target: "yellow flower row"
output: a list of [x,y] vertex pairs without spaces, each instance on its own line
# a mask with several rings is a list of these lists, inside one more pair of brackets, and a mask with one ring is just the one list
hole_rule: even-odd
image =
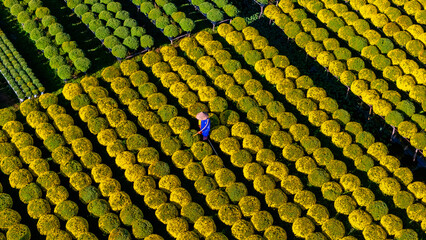
[[[286,235],[284,230],[276,226],[272,226],[272,216],[266,211],[261,211],[260,206],[260,202],[256,197],[247,195],[247,189],[242,183],[236,182],[235,174],[227,168],[223,167],[223,162],[220,157],[212,155],[212,149],[207,143],[198,141],[189,146],[193,156],[187,154],[185,150],[178,150],[173,153],[172,159],[177,168],[184,168],[184,173],[186,177],[195,182],[195,186],[198,192],[206,195],[206,201],[208,206],[214,210],[219,210],[219,219],[228,225],[232,226],[231,230],[234,236],[241,239],[254,233],[254,229],[264,233],[264,237],[273,236],[273,232],[277,232],[277,237]],[[152,68],[153,72],[161,79],[161,83],[168,87],[172,95],[176,96],[179,102],[183,107],[188,109],[190,115],[194,116],[198,112],[191,113],[191,107],[199,106],[198,110],[208,111],[208,107],[199,102],[197,96],[190,89],[198,89],[198,97],[202,98],[202,90],[207,87],[205,79],[191,66],[186,64],[186,60],[178,55],[175,47],[167,46],[160,49],[162,56],[154,52],[149,52],[144,55],[142,60],[145,65]],[[218,98],[215,91],[211,88],[214,93],[211,97],[205,99],[209,106],[214,108],[215,103]],[[190,104],[185,104],[181,99],[192,94],[194,101]],[[250,202],[258,203],[254,209],[248,209]],[[211,176],[204,176],[203,172],[192,172],[198,168],[203,169],[206,174]],[[251,217],[251,223],[243,220],[241,214],[247,217]],[[180,85],[181,92],[175,92],[176,85]],[[191,161],[193,157],[203,163],[201,164]],[[203,85],[191,84],[188,83],[194,80]],[[159,65],[165,72],[156,71]],[[173,83],[166,81],[173,75]],[[162,58],[166,60],[169,66],[167,69],[165,62],[161,61]],[[226,191],[215,189],[218,187],[224,187]],[[209,118],[213,121],[217,117],[214,115]],[[225,110],[218,109],[215,112],[219,113]],[[229,204],[230,201],[239,204],[237,205]],[[180,81],[181,77],[188,85]],[[180,138],[184,144],[181,145],[186,145],[181,136],[181,132]],[[180,74],[175,74],[172,70],[176,71]]]
[[[317,57],[317,61],[328,69],[333,75],[338,76],[339,80],[344,84],[355,94],[361,97],[363,101],[370,105],[375,113],[385,118],[388,123],[394,127],[398,127],[401,123],[401,129],[400,134],[404,137],[409,138],[413,138],[412,142],[413,146],[419,149],[426,147],[425,135],[420,130],[426,128],[424,115],[416,114],[415,105],[408,100],[401,100],[401,95],[395,91],[389,90],[384,84],[384,80],[377,79],[373,71],[367,68],[359,69],[358,77],[353,73],[345,68],[350,64],[349,58],[346,64],[340,60],[333,60],[336,58],[329,51],[341,49],[337,40],[330,38],[323,39],[323,43],[312,41],[312,37],[307,33],[302,31],[298,23],[291,21],[278,7],[270,5],[265,10],[265,15],[274,19],[277,24],[278,18],[285,17],[289,22],[285,24],[284,32],[288,35],[296,38],[296,42],[299,46],[303,46],[308,53],[311,48],[328,49],[328,51],[322,50],[318,51],[313,57]],[[299,38],[295,36],[308,36],[304,44],[298,43]],[[315,24],[316,23],[305,19],[300,24],[305,27],[308,22]],[[288,29],[293,29],[297,29],[296,34],[290,33]],[[395,76],[394,72],[389,72],[389,76]],[[312,29],[307,31],[312,33]],[[421,90],[418,94],[422,94]]]
[[[333,143],[338,143],[343,140],[348,138],[349,142],[348,143],[346,139],[344,144],[339,144],[337,145],[341,148],[345,147],[344,154],[352,158],[356,161],[358,157],[362,155],[362,150],[357,145],[351,144],[352,139],[350,135],[346,133],[346,135],[341,135],[341,133],[339,134],[334,134],[333,138]],[[362,132],[362,127],[358,124],[356,132],[355,132],[357,136],[357,142],[363,145],[364,147],[369,148],[372,143],[373,143],[375,138],[371,139],[372,135],[367,133],[368,132]],[[355,161],[355,166],[361,170],[366,171],[368,171],[374,164],[373,160],[371,158],[369,159],[365,159],[365,161],[362,161],[359,159],[358,163]],[[336,123],[334,124],[330,124],[333,122],[329,121],[326,121],[328,117],[322,120],[321,120],[317,126],[321,126],[321,130],[325,132],[326,136],[327,134],[326,127],[328,124],[331,128],[331,125],[332,125],[336,127],[338,127],[339,123],[334,121]],[[230,26],[228,24],[224,24],[223,28],[221,29],[222,24],[218,29],[219,33],[222,33],[222,36],[225,36],[228,41],[228,34],[231,34],[232,30]],[[336,102],[336,106],[331,109],[328,110],[332,112],[336,112],[336,117],[340,115],[341,116],[346,115],[341,112],[336,111],[338,107]],[[390,182],[384,182],[380,184],[381,186],[381,190],[383,187],[384,191],[388,185],[392,183],[395,183],[396,180],[392,178],[394,180]],[[299,109],[300,102],[301,104],[303,97],[301,100],[300,96],[298,100],[297,98],[292,102],[290,101],[292,104],[297,105],[298,109]],[[376,144],[374,147],[372,146],[370,151],[369,152],[377,157],[381,154],[377,155],[374,153],[379,153],[372,150],[384,144],[378,145]],[[400,176],[402,176],[406,174],[407,173],[412,173],[407,169],[401,168],[401,169],[398,174],[404,174]],[[358,152],[357,156],[352,155],[352,156],[348,155],[350,150],[352,153],[355,149],[353,148],[357,146],[358,150],[354,152]],[[292,92],[290,89],[288,93],[284,91],[280,93],[286,95],[287,99],[292,100],[288,98],[289,94],[291,96]],[[309,90],[315,90],[316,90],[317,93],[319,88],[315,87],[312,86],[313,83],[311,83],[311,86],[308,86]],[[289,74],[285,74],[289,78],[296,78],[296,84],[301,77],[299,78],[298,79],[299,75],[295,77],[294,76],[289,76]],[[349,116],[347,113],[347,118],[343,118],[348,120],[339,119],[344,121],[347,123],[349,122]],[[277,84],[277,88],[279,88],[280,82],[284,80],[278,80],[278,82],[271,82]],[[325,92],[322,92],[324,93],[318,96],[321,96],[318,100],[325,98]],[[311,109],[307,112],[311,111],[314,112],[319,112],[314,109]],[[300,85],[299,89],[303,89],[304,85]],[[389,193],[389,192],[386,194],[392,195],[396,192]],[[285,71],[286,73],[290,73],[291,72],[286,69]],[[337,131],[336,133],[340,132],[340,127]],[[275,68],[268,68],[270,69],[266,71],[269,72],[267,71],[271,70]],[[236,44],[241,45],[241,41]],[[309,115],[309,118],[311,122],[311,115]],[[320,120],[319,118],[315,117],[314,119]],[[332,130],[329,134],[329,135],[333,134]],[[399,186],[399,182],[396,182],[397,186]],[[310,91],[308,91],[308,96],[310,93]],[[398,161],[395,157],[394,159],[398,162]],[[366,166],[365,163],[369,163]],[[364,156],[369,158],[367,155]],[[259,73],[264,74],[264,73],[259,72]],[[349,125],[354,125],[352,124],[347,124]],[[313,121],[314,125],[316,124]],[[358,154],[361,152],[361,155]],[[243,33],[245,32],[243,29]],[[266,60],[264,61],[268,61],[270,60]],[[269,80],[268,78],[267,76],[267,80]],[[315,96],[315,95],[311,95],[311,96]],[[320,102],[320,106],[321,108],[321,104]],[[348,128],[349,132],[352,132],[349,130]],[[409,180],[409,182],[407,184],[411,182]],[[293,87],[291,88],[294,88],[294,84]],[[299,131],[296,132],[300,132],[300,129]],[[343,138],[341,137],[346,136]],[[288,67],[289,68],[293,66]],[[273,80],[276,81],[276,79]],[[324,115],[327,116],[327,114]],[[392,179],[387,180],[388,181]],[[257,71],[256,67],[255,68]],[[370,141],[373,140],[372,142]],[[404,171],[407,170],[409,171]]]
[[[91,122],[101,119],[105,119],[106,124],[99,128],[93,127],[91,131],[96,135],[100,144],[106,146],[108,154],[115,159],[115,164],[125,171],[125,176],[127,180],[134,183],[133,187],[138,194],[144,197],[145,204],[150,208],[156,210],[155,213],[158,219],[167,225],[168,232],[174,237],[178,237],[179,233],[184,232],[188,227],[188,223],[184,218],[179,217],[178,208],[190,202],[190,198],[182,198],[190,194],[186,190],[180,187],[180,181],[177,176],[169,174],[170,169],[167,163],[159,160],[159,153],[153,148],[148,146],[148,140],[143,136],[137,133],[137,127],[133,122],[127,119],[126,113],[118,108],[118,104],[113,98],[109,97],[107,90],[99,86],[98,80],[93,77],[84,77],[81,82],[82,89],[78,84],[72,84],[76,87],[81,89],[77,95],[70,96],[72,102],[77,96],[84,95],[83,91],[87,92],[94,103],[98,106],[92,109],[93,105],[87,105],[80,109],[79,113],[88,124],[90,130],[91,128]],[[154,239],[163,239],[160,235],[152,234],[153,230],[152,224],[143,218],[142,211],[137,220],[132,217],[132,211],[123,209],[120,213],[120,218],[128,219],[124,223],[132,226],[132,233],[137,238],[143,238],[148,237]],[[121,84],[125,78],[117,77],[117,84],[112,88],[124,94],[129,86]],[[137,91],[130,100],[137,101],[139,97]],[[105,94],[93,94],[97,89]],[[99,116],[100,114],[104,114],[106,119]],[[118,70],[112,74],[121,74]],[[118,99],[122,100],[123,96]]]
[[[140,71],[136,62],[129,60],[121,63],[120,68],[125,75],[129,76],[130,80],[121,76],[120,71],[113,67],[109,67],[104,70],[102,74],[104,80],[111,82],[111,87],[118,96],[120,100],[131,90],[130,85],[138,86],[139,93],[147,100],[142,99],[137,92],[131,95],[133,97],[127,101],[120,101],[129,107],[129,111],[139,119],[139,123],[144,129],[149,130],[150,136],[156,141],[160,143],[163,151],[166,155],[170,156],[180,149],[181,142],[171,136],[172,131],[180,133],[189,131],[189,124],[185,123],[187,120],[181,117],[177,116],[177,109],[173,106],[167,104],[167,98],[162,94],[157,92],[156,86],[149,82],[146,74],[142,71]],[[188,231],[189,225],[193,224],[196,231],[203,235],[221,235],[215,232],[216,226],[210,217],[204,216],[204,210],[199,204],[192,202],[190,193],[185,189],[181,187],[179,178],[169,173],[169,168],[167,163],[159,160],[159,154],[154,148],[148,147],[144,147],[139,149],[137,156],[137,161],[144,166],[149,166],[147,173],[155,179],[160,179],[158,185],[165,193],[170,194],[170,203],[166,203],[167,199],[166,195],[162,196],[158,195],[153,195],[144,186],[148,180],[144,178],[133,180],[135,189],[140,194],[146,197],[145,202],[151,208],[156,209],[156,215],[159,220],[166,224],[169,232],[173,237],[182,238],[196,232]],[[126,156],[119,155],[116,160],[118,165],[123,168],[128,165],[130,159],[135,159],[134,157],[128,158],[133,154],[125,150]],[[193,165],[185,168],[184,175],[189,179],[196,177],[198,173]],[[82,81],[83,86],[88,87],[91,78],[87,78]],[[168,122],[170,126],[160,123],[160,121]],[[179,216],[177,209],[181,209]],[[192,136],[193,132],[188,132]],[[153,111],[149,111],[150,107]]]
[[[302,236],[306,237],[320,234],[322,236],[327,235],[333,238],[344,236],[345,232],[342,223],[333,218],[329,218],[329,212],[320,204],[316,203],[316,199],[312,192],[305,190],[302,181],[296,176],[288,174],[287,166],[275,160],[275,155],[271,150],[263,148],[263,142],[258,136],[251,134],[248,125],[242,122],[228,121],[233,118],[227,119],[228,125],[233,127],[231,131],[223,126],[212,131],[212,139],[219,142],[221,150],[230,155],[232,164],[243,169],[244,176],[249,180],[253,181],[255,190],[265,195],[265,200],[272,208],[277,208],[281,219],[293,224],[293,230],[297,236]],[[228,63],[237,61],[229,58],[223,62],[223,73],[227,72],[233,76],[222,74],[212,78],[214,85],[226,91],[226,95],[233,96],[228,92],[236,90],[237,85],[244,85],[244,89],[248,90],[249,95],[254,95],[256,101],[249,96],[244,96],[245,92],[241,87],[240,94],[234,97],[233,101],[237,102],[237,107],[243,112],[247,113],[247,119],[256,124],[260,124],[259,131],[270,137],[273,145],[283,148],[291,143],[291,136],[280,130],[279,123],[267,118],[267,112],[260,107],[267,106],[268,112],[285,115],[282,104],[273,100],[272,94],[262,89],[262,85],[257,80],[251,79],[251,73],[240,66],[236,69],[228,68]],[[198,55],[197,65],[208,73],[210,68],[222,69],[216,65],[216,60],[223,59],[219,56],[227,55],[220,42],[213,40],[212,36],[205,32],[201,32],[194,37],[204,48],[205,52],[215,57]],[[191,57],[191,49],[200,48],[190,38],[181,40],[180,46]],[[321,225],[324,233],[312,233],[314,223],[306,217],[301,217],[302,209],[308,210],[308,216],[315,220],[316,224]],[[285,196],[284,192],[295,196],[294,203],[287,203],[281,199]],[[275,182],[281,182],[281,190],[275,187]],[[251,163],[253,152],[258,163]],[[257,81],[260,86],[256,88],[249,87]],[[212,64],[207,68],[203,61],[208,61]],[[286,158],[290,156],[285,154],[286,150],[282,150]],[[303,166],[296,169],[303,172]],[[262,165],[266,166],[266,175],[264,169]],[[242,145],[238,142],[243,138]],[[231,132],[233,137],[227,137]],[[277,200],[271,200],[274,196]],[[221,32],[221,27],[217,30]],[[228,110],[226,115],[230,115]],[[292,152],[289,148],[288,153]]]
[[[40,234],[49,237],[61,236],[65,239],[72,239],[72,237],[88,236],[92,239],[98,239],[93,234],[89,232],[89,227],[86,219],[78,215],[78,206],[75,202],[68,200],[69,194],[66,188],[60,184],[60,180],[58,174],[50,170],[49,162],[41,157],[42,152],[38,147],[34,146],[34,142],[30,134],[24,132],[24,128],[21,122],[16,121],[15,113],[8,109],[2,109],[1,114],[9,115],[8,121],[3,122],[2,125],[5,140],[10,139],[11,144],[2,146],[3,151],[0,157],[1,161],[1,171],[5,174],[9,176],[9,181],[12,187],[19,189],[20,195],[20,200],[27,205],[27,211],[30,217],[37,220],[38,230]],[[30,236],[30,230],[21,225],[16,225],[14,230],[12,222],[19,223],[20,217],[14,216],[9,210],[4,210],[3,228],[13,231],[20,230],[23,232],[16,232],[14,237],[20,237],[25,238]],[[31,113],[38,112],[38,103],[34,100],[25,100],[26,109],[32,109],[32,111],[22,113],[28,117]],[[66,229],[69,233],[60,229],[60,223],[59,218],[66,222]],[[47,123],[48,118],[46,115],[39,124],[43,124],[44,119]],[[51,206],[54,207],[54,211],[55,215],[51,214]],[[15,153],[15,147],[20,154],[20,158]],[[42,198],[43,192],[46,192],[46,197]],[[28,164],[28,170],[23,166]],[[33,178],[36,178],[35,183]]]

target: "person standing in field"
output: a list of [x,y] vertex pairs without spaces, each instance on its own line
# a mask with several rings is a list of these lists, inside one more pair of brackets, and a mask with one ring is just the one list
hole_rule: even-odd
[[203,138],[203,141],[209,140],[208,139],[210,133],[210,129],[211,123],[208,113],[204,112],[199,112],[196,116],[196,117],[199,121],[199,124],[200,130],[198,133],[198,134],[202,134]]

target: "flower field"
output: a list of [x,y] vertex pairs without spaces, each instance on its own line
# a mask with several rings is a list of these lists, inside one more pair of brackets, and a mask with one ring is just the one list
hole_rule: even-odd
[[[0,16],[0,68],[2,79],[20,102],[0,109],[0,239],[15,240],[41,239],[88,240],[172,239],[183,240],[278,240],[295,239],[318,240],[426,240],[426,186],[421,164],[426,146],[426,60],[424,28],[426,13],[422,2],[395,0],[350,1],[330,0],[240,0],[69,0],[56,2],[47,0],[2,0],[0,6],[7,16]],[[51,80],[38,77],[31,69],[37,69],[47,64],[46,71],[63,81],[56,91],[45,91]],[[199,112],[208,112],[211,125],[209,140],[202,141],[196,116]],[[26,46],[14,41],[15,33],[28,38],[32,45]],[[116,58],[114,65],[104,62],[94,51]],[[26,48],[34,49],[44,60],[36,61]],[[2,20],[16,22],[15,28],[1,24]],[[58,9],[69,14],[61,17]]]

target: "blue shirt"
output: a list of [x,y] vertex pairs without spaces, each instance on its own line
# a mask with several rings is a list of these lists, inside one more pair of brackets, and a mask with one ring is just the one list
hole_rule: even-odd
[[202,135],[206,137],[210,136],[209,135],[210,129],[210,119],[208,118],[209,119],[199,121],[200,129],[201,132],[202,130]]

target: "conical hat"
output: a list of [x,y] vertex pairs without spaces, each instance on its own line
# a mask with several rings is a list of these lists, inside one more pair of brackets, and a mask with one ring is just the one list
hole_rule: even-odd
[[209,117],[208,113],[204,112],[199,112],[196,116],[197,119],[200,120],[205,120],[209,118]]

